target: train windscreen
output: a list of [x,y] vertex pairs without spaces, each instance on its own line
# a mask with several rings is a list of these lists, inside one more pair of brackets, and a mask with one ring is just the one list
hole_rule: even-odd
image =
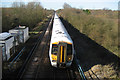
[[67,55],[72,55],[72,45],[71,44],[67,44]]
[[52,44],[52,53],[53,55],[57,55],[58,51],[58,45],[56,44]]
[[72,45],[71,44],[67,44],[67,60],[68,62],[72,60]]

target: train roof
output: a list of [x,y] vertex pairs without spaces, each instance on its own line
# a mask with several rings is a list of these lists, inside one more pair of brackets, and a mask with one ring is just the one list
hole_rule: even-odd
[[55,19],[59,19],[59,18],[55,12],[54,20]]
[[57,42],[64,42],[73,43],[72,40],[69,35],[61,21],[57,15],[55,13],[55,16],[53,25],[52,36],[52,40],[51,41],[52,43]]

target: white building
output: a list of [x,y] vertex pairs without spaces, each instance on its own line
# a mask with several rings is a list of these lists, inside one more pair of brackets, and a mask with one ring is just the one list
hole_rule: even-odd
[[[29,28],[24,26],[21,26],[17,27],[13,29],[9,30],[9,33],[13,34],[11,35],[14,36],[16,41],[16,45],[18,45],[20,43],[25,43],[29,38]],[[15,35],[16,34],[18,35]],[[18,37],[17,38],[17,36],[18,36]]]
[[2,47],[2,57],[3,61],[9,60],[10,56],[13,54],[14,50],[13,46],[15,45],[13,45],[14,39],[13,35],[12,37],[10,33],[4,32],[5,33],[0,33],[0,47]]

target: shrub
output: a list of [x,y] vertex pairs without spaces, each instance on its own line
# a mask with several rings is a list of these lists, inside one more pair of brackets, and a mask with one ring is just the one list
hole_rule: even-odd
[[[118,16],[117,11],[105,10],[83,10],[72,8],[66,8],[68,9],[64,8],[66,9],[59,10],[59,15],[61,16],[70,23],[82,33],[86,35],[99,44],[103,46],[117,55],[118,55],[118,30],[117,30],[118,28],[117,19],[118,21],[117,16]],[[89,13],[91,14],[88,14]]]

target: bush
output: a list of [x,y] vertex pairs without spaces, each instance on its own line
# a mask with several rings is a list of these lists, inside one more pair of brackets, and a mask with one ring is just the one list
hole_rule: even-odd
[[27,4],[26,5],[22,2],[14,2],[11,8],[3,8],[2,15],[3,16],[2,21],[3,31],[8,31],[10,29],[15,27],[19,25],[25,25],[29,27],[31,31],[33,28],[34,28],[37,23],[41,21],[49,15],[49,11],[48,11],[42,7],[40,3],[36,2],[30,2]]
[[60,16],[61,16],[70,23],[82,33],[86,35],[99,44],[103,46],[117,55],[118,55],[118,32],[117,15],[118,17],[117,11],[105,10],[84,10],[72,8],[68,8],[66,9],[58,10]]

